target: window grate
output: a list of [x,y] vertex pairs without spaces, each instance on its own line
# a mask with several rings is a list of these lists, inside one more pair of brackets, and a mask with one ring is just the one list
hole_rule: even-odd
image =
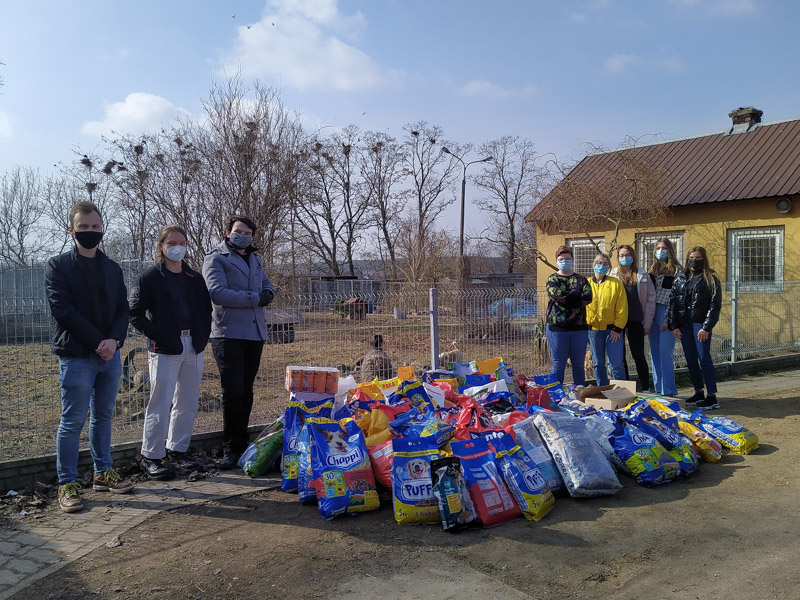
[[781,289],[783,278],[783,264],[784,258],[783,245],[784,231],[782,227],[765,227],[761,228],[733,229],[728,230],[728,267],[729,279],[737,279],[740,283],[740,290],[746,291],[750,290]]
[[[593,264],[594,260],[597,255],[597,251],[591,239],[586,238],[567,239],[567,245],[572,249],[574,256],[574,270],[578,273],[588,278],[592,276],[593,272]],[[601,238],[595,238],[594,241],[599,247],[602,252],[605,252],[605,241]]]
[[654,257],[655,245],[658,239],[665,238],[671,242],[675,251],[677,261],[682,264],[684,260],[684,232],[657,232],[638,234],[636,240],[636,248],[638,264],[640,268],[649,269]]

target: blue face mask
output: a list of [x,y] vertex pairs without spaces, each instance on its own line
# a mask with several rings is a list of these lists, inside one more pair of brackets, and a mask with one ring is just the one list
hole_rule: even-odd
[[557,260],[557,265],[560,271],[566,271],[564,272],[571,270],[573,267],[573,261],[571,260]]
[[657,260],[667,260],[669,256],[668,251],[665,249],[660,249],[655,251],[655,256]]
[[594,272],[598,275],[605,275],[609,270],[609,266],[604,264],[598,264],[594,265]]
[[624,256],[626,257],[620,257],[619,260],[619,264],[622,266],[629,266],[633,264],[633,257],[629,256]]
[[246,249],[251,245],[252,241],[252,236],[245,234],[237,232],[230,233],[230,241],[233,246],[238,249]]

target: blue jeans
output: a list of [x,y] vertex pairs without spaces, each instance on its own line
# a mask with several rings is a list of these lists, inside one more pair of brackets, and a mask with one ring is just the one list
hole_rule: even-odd
[[562,384],[564,380],[567,359],[571,359],[573,381],[575,385],[585,385],[585,373],[584,362],[587,344],[588,330],[552,331],[548,325],[546,334],[551,353],[552,365],[552,372]]
[[620,380],[625,380],[625,371],[623,358],[624,340],[621,335],[615,343],[608,340],[611,330],[591,330],[588,337],[593,361],[596,383],[601,386],[610,384],[606,366],[606,358],[611,365],[612,378]]
[[118,350],[109,362],[104,362],[97,354],[86,357],[59,357],[59,363],[62,410],[57,435],[57,473],[60,486],[78,481],[77,466],[81,432],[89,412],[89,442],[95,473],[101,473],[113,466],[110,449],[112,422],[121,375],[120,355]]
[[711,331],[706,342],[699,342],[696,335],[702,327],[702,323],[693,323],[689,326],[680,327],[681,335],[681,340],[687,365],[694,388],[696,392],[702,392],[705,384],[706,393],[715,395],[717,393],[716,374],[710,352],[711,344]]
[[676,341],[671,329],[661,330],[661,324],[664,323],[667,306],[662,304],[657,304],[653,324],[649,334],[649,340],[653,378],[653,392],[662,395],[677,395],[677,388],[675,383],[674,364],[674,350]]

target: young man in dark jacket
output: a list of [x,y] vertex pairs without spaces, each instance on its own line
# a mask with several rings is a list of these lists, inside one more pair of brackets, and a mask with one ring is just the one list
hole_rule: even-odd
[[222,469],[232,469],[249,442],[248,425],[253,403],[253,387],[260,363],[264,343],[267,338],[266,307],[274,298],[274,289],[252,242],[257,225],[247,216],[232,216],[227,224],[224,240],[204,258],[203,272],[213,305],[211,340],[212,350],[219,369],[222,392],[223,416],[223,457],[219,464]]
[[79,202],[70,211],[68,229],[76,241],[72,250],[50,259],[46,267],[45,285],[54,325],[51,349],[59,358],[59,366],[62,410],[57,436],[57,468],[59,483],[59,506],[63,512],[76,512],[82,509],[81,490],[77,471],[80,437],[87,415],[91,411],[89,438],[94,470],[93,490],[128,494],[134,487],[122,478],[114,468],[110,452],[112,421],[121,375],[120,349],[126,337],[128,321],[128,301],[122,273],[120,266],[96,248],[103,237],[102,217],[98,209],[92,202]]

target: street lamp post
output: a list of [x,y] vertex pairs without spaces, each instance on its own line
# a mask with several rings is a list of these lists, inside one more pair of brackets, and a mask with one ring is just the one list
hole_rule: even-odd
[[466,173],[468,165],[478,163],[488,162],[494,159],[491,155],[483,158],[465,163],[463,159],[452,152],[446,147],[442,147],[442,152],[451,155],[461,163],[463,168],[463,172],[461,186],[460,226],[459,241],[459,273],[460,283],[462,288],[466,287],[469,271],[468,264],[468,260],[464,255],[464,231],[465,209]]

